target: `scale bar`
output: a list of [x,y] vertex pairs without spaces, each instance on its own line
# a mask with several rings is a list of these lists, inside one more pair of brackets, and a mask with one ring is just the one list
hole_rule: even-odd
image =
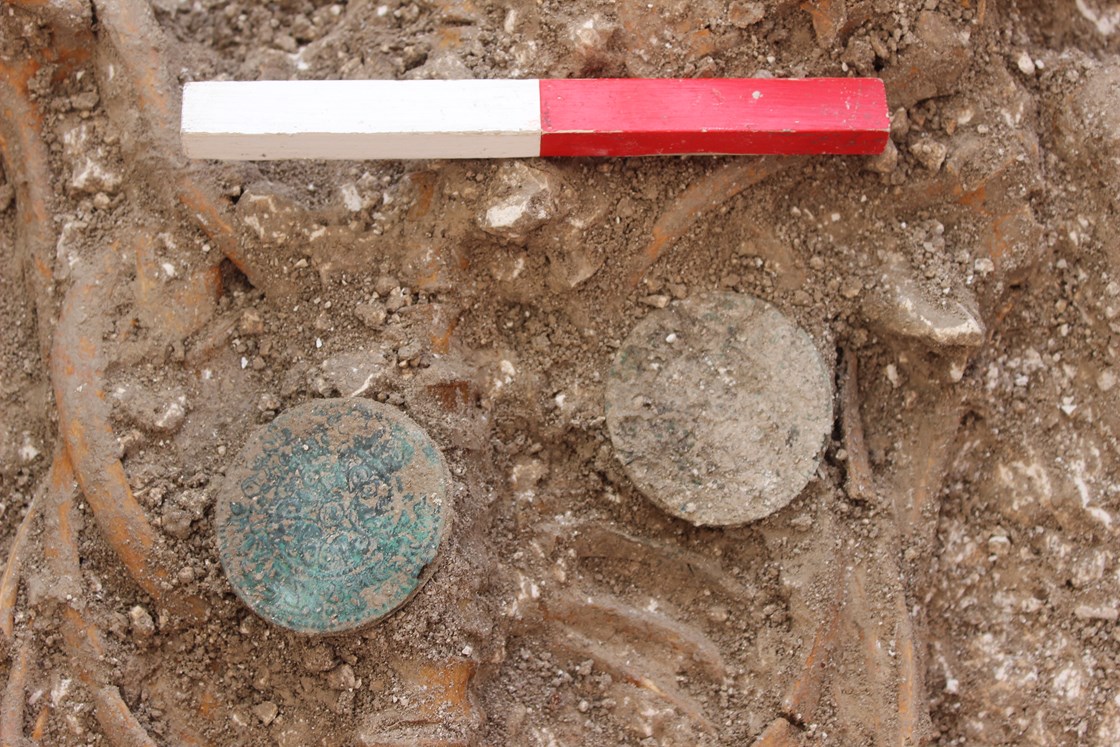
[[821,78],[813,79],[615,79],[197,82],[184,87],[181,133],[184,152],[191,158],[238,160],[312,159],[414,159],[727,154],[788,155],[871,155],[881,153],[889,138],[889,118],[883,82],[873,78]]

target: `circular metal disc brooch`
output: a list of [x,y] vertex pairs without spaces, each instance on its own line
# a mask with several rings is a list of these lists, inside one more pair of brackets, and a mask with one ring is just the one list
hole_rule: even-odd
[[696,525],[735,525],[761,519],[786,505],[802,491],[816,470],[823,443],[833,424],[830,374],[810,337],[771,305],[753,297],[732,293],[709,293],[651,313],[635,326],[617,353],[606,384],[607,425],[615,451],[631,480],[644,494],[667,511]]
[[405,603],[430,576],[433,562],[450,525],[449,472],[437,447],[417,424],[395,408],[365,399],[317,400],[286,411],[251,436],[228,472],[216,504],[217,537],[222,565],[237,595],[256,613],[271,622],[302,633],[335,633],[355,629],[383,618]]

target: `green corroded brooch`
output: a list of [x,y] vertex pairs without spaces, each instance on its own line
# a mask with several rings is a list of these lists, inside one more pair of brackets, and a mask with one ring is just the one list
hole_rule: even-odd
[[303,633],[339,633],[379,621],[404,604],[431,575],[432,564],[450,524],[449,473],[439,450],[419,425],[393,407],[359,399],[318,400],[287,410],[251,436],[226,476],[216,505],[216,526],[221,563],[236,593],[252,610],[270,622]]

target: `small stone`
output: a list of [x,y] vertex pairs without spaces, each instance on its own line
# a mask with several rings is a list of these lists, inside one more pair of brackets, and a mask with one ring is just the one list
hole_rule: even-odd
[[335,664],[335,658],[333,652],[329,646],[323,645],[315,645],[308,648],[304,655],[303,662],[304,667],[308,672],[315,673],[327,672],[333,668]]
[[151,615],[144,607],[137,605],[132,608],[128,613],[130,625],[133,636],[140,640],[147,640],[153,637],[155,633],[155,623]]
[[88,155],[81,158],[75,166],[67,186],[71,193],[94,195],[98,193],[114,194],[120,189],[123,180],[119,173],[108,169],[103,163]]
[[352,183],[346,183],[339,188],[339,192],[342,199],[343,204],[349,212],[356,213],[361,211],[364,207],[362,198],[356,185]]
[[175,388],[161,392],[154,392],[135,382],[127,382],[115,389],[113,395],[127,419],[143,431],[165,435],[171,435],[178,431],[184,422],[188,408],[186,396],[181,389]]
[[903,107],[900,107],[891,114],[890,133],[892,141],[897,140],[901,140],[909,134],[910,127],[909,117],[907,109]]
[[42,452],[36,445],[31,436],[31,432],[25,431],[23,434],[22,442],[18,450],[19,461],[23,464],[31,464]]
[[739,1],[730,3],[728,10],[728,22],[732,25],[738,28],[746,28],[760,23],[765,17],[765,8],[762,2],[747,2]]
[[393,364],[384,353],[379,351],[341,353],[325,360],[320,366],[312,371],[309,377],[309,383],[316,392],[323,396],[330,396],[337,394],[348,397],[360,396],[370,390],[377,391],[384,389],[393,376],[392,370]]
[[887,144],[883,152],[878,155],[865,157],[863,165],[866,170],[881,174],[889,174],[895,171],[898,161],[898,152],[897,148],[892,140],[888,140]]
[[193,533],[193,522],[201,519],[209,503],[209,496],[203,490],[183,490],[164,502],[161,512],[160,525],[164,532],[178,539],[188,539]]
[[262,723],[263,725],[268,726],[275,720],[279,712],[278,706],[273,701],[265,701],[252,708],[252,711]]
[[718,623],[724,623],[729,619],[730,615],[729,610],[724,605],[718,605],[708,609],[708,618],[712,621]]
[[388,313],[395,313],[405,306],[410,305],[411,299],[409,295],[403,289],[398,287],[391,292],[385,302],[385,307]]
[[887,379],[892,386],[892,388],[897,388],[900,383],[900,378],[897,367],[893,362],[885,367],[885,375]]
[[186,412],[185,403],[185,396],[180,396],[179,398],[166,404],[157,414],[153,422],[154,430],[167,434],[171,434],[179,430],[185,419]]
[[814,522],[813,517],[809,514],[801,514],[791,519],[790,524],[793,528],[804,531],[813,526]]
[[1069,94],[1054,103],[1055,143],[1057,152],[1071,162],[1084,167],[1087,176],[1091,174],[1103,182],[1102,193],[1110,196],[1114,207],[1120,204],[1120,169],[1115,168],[1120,159],[1120,108],[1103,103],[1113,102],[1120,87],[1120,58],[1113,54],[1105,64],[1090,68]]
[[405,75],[405,79],[460,80],[473,79],[475,76],[473,72],[464,62],[461,57],[451,50],[437,50],[431,54],[423,64],[411,70]]
[[1106,369],[1098,375],[1096,382],[1098,387],[1101,392],[1108,392],[1114,388],[1117,382],[1117,378],[1114,372],[1110,369]]
[[542,169],[530,167],[519,161],[503,163],[496,178],[485,210],[478,218],[478,224],[485,232],[501,239],[515,243],[523,243],[531,233],[556,217],[558,213],[560,184],[558,178],[551,173]]
[[569,37],[578,51],[585,56],[590,56],[604,51],[617,29],[616,25],[598,14],[577,20],[569,27]]
[[258,410],[263,413],[269,413],[278,411],[281,406],[281,400],[275,393],[267,392],[260,395],[257,406]]
[[287,34],[277,34],[273,40],[273,44],[279,49],[290,54],[296,53],[298,49],[298,44],[294,38]]
[[1004,556],[1010,551],[1011,543],[1008,537],[1002,534],[995,534],[990,537],[987,544],[989,554],[996,556]]
[[1037,71],[1036,64],[1030,55],[1025,50],[1019,53],[1016,59],[1016,64],[1019,70],[1025,75],[1030,76],[1034,76]]
[[178,539],[188,539],[192,533],[193,515],[170,502],[161,510],[160,525],[164,532]]
[[910,151],[918,162],[927,169],[933,172],[940,170],[946,158],[948,151],[945,145],[930,139],[924,139],[910,145]]
[[420,341],[414,339],[405,343],[398,348],[397,352],[398,362],[404,362],[411,361],[419,357],[423,351],[423,347]]
[[537,485],[547,476],[549,469],[547,464],[541,460],[533,457],[522,456],[517,459],[510,473],[509,482],[514,494],[520,498],[532,498]]
[[854,36],[849,39],[846,49],[841,56],[841,61],[862,75],[873,74],[876,56],[873,46],[868,38],[861,36]]
[[453,26],[480,25],[485,17],[479,8],[480,4],[469,0],[442,0],[436,5],[438,17],[443,23]]
[[670,303],[670,297],[662,294],[656,294],[643,297],[640,301],[645,305],[659,309],[664,309]]
[[966,299],[967,303],[926,291],[913,272],[899,256],[888,261],[882,278],[874,292],[866,294],[863,309],[868,320],[877,323],[886,331],[901,337],[922,341],[934,348],[954,347],[975,348],[984,342],[985,328],[974,308],[976,302],[964,291],[960,291],[961,297]]
[[388,311],[383,303],[360,304],[355,307],[354,314],[364,325],[372,329],[380,328],[384,323],[388,315]]
[[882,73],[891,105],[909,107],[920,101],[936,96],[948,96],[958,92],[964,73],[970,68],[973,52],[969,26],[938,12],[922,11],[913,27],[914,41],[890,63]]
[[351,691],[359,687],[360,682],[356,677],[352,668],[349,664],[343,664],[330,671],[326,677],[328,686],[335,690],[340,690]]
[[374,292],[380,297],[388,296],[392,292],[400,287],[400,283],[394,276],[383,275],[378,277],[374,283]]
[[1110,622],[1116,622],[1120,617],[1120,609],[1114,606],[1092,606],[1083,604],[1077,606],[1074,611],[1074,614],[1077,618],[1085,620],[1102,620]]
[[[236,205],[236,212],[240,222],[263,246],[284,246],[295,236],[306,236],[312,221],[306,208],[292,196],[287,188],[270,182],[255,182],[246,185]],[[306,258],[301,257],[294,265],[298,268],[309,266]]]
[[280,720],[271,731],[272,743],[276,747],[305,747],[317,743],[324,744],[318,738],[317,730],[311,726],[306,715],[298,714],[286,722]]
[[99,95],[97,91],[89,91],[70,97],[70,103],[73,108],[79,111],[89,111],[96,107],[99,100]]
[[264,333],[265,329],[265,325],[261,314],[255,309],[247,309],[242,314],[238,326],[239,331],[242,335],[249,336],[256,336]]
[[549,280],[551,287],[557,290],[570,290],[580,285],[600,270],[603,264],[602,258],[590,247],[582,245],[582,231],[574,235],[572,242],[564,242],[563,249],[549,253]]

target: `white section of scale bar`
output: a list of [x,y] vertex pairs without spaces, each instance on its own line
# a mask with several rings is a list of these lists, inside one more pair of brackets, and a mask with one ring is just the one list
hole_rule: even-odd
[[541,128],[539,80],[312,81],[190,82],[184,87],[181,134],[184,153],[191,158],[243,160],[264,160],[294,158],[359,160],[366,159],[489,158],[534,157],[540,154]]

